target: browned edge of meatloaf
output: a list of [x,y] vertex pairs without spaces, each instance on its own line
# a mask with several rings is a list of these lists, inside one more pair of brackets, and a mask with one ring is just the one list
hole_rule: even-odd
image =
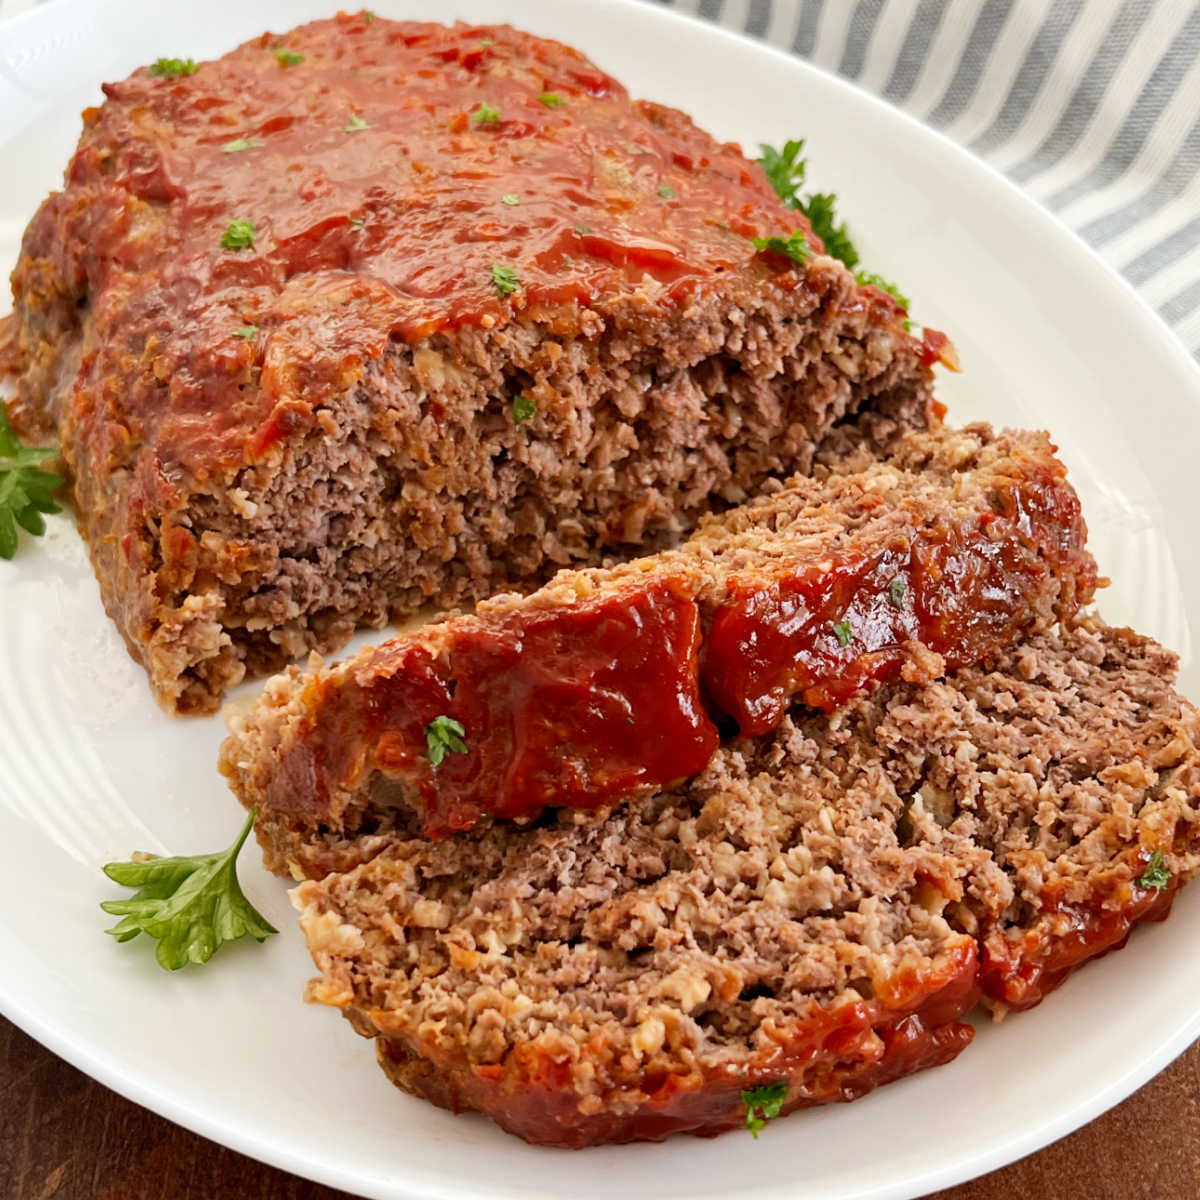
[[[368,862],[292,892],[321,975],[310,997],[341,1008],[360,1032],[380,1038],[387,1071],[399,1084],[449,1108],[475,1107],[527,1140],[574,1146],[730,1128],[744,1114],[737,1085],[787,1080],[787,1108],[819,1099],[854,1098],[871,1056],[887,1076],[891,1028],[882,1009],[857,1013],[854,1036],[826,1036],[831,1013],[847,1016],[891,996],[905,945],[917,951],[931,1004],[940,980],[954,978],[951,1026],[979,987],[997,1014],[1033,1003],[1089,958],[1120,946],[1134,923],[1165,915],[1177,887],[1200,871],[1200,714],[1173,690],[1175,657],[1147,638],[1093,621],[1065,633],[1046,633],[1008,651],[992,668],[972,667],[924,685],[899,684],[854,703],[830,720],[796,709],[774,736],[724,749],[708,772],[684,788],[598,818],[566,813],[526,830],[499,825],[438,843],[396,837],[379,839]],[[943,1060],[933,1017],[921,1029],[931,1035],[907,1066]],[[931,966],[938,956],[961,952],[965,938],[971,949],[949,977]],[[793,1074],[784,1047],[803,1042],[805,1070]],[[1169,878],[1146,870],[1156,859]]]
[[[382,359],[368,361],[360,379],[316,411],[310,432],[278,444],[254,464],[199,477],[129,456],[115,439],[111,456],[93,455],[95,411],[72,401],[75,368],[93,322],[77,282],[45,277],[45,263],[22,260],[17,312],[24,370],[12,412],[24,429],[57,424],[82,531],[88,541],[105,605],[165,706],[181,712],[213,710],[228,686],[277,668],[307,649],[334,651],[360,626],[377,627],[430,603],[445,606],[474,601],[502,587],[531,587],[557,568],[654,547],[686,530],[708,509],[740,502],[770,476],[810,470],[819,441],[837,425],[865,412],[854,435],[874,443],[930,421],[931,375],[917,343],[875,320],[848,271],[833,259],[817,258],[798,289],[782,289],[767,272],[736,280],[684,311],[668,313],[637,297],[603,315],[584,310],[575,336],[560,336],[553,321],[527,317],[499,330],[459,330],[409,345],[394,340]],[[535,399],[536,415],[517,425],[510,412],[518,394]]]

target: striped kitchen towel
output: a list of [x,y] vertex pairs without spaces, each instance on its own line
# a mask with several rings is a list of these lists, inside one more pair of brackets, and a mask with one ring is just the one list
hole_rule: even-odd
[[1182,0],[651,0],[761,38],[884,97],[991,162],[1067,223],[1133,283],[1200,361],[1200,4]]
[[[649,0],[755,36],[854,81],[937,128],[995,165],[1078,232],[1133,283],[1200,361],[1200,4],[1192,0]],[[34,6],[40,0],[0,0],[0,18]]]

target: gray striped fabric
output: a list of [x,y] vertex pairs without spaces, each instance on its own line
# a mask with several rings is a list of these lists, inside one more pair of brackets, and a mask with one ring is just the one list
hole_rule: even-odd
[[[643,0],[672,7],[763,39],[872,90],[986,158],[1072,227],[1136,286],[1200,361],[1200,4],[1192,0]],[[0,17],[34,6],[38,0],[0,0]]]

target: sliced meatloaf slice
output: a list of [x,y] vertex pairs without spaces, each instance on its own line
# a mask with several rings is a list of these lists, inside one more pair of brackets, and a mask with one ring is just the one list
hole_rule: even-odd
[[747,734],[763,734],[778,724],[792,696],[828,711],[879,680],[927,678],[992,655],[1022,633],[1069,619],[1092,595],[1096,579],[1077,499],[1045,434],[1001,433],[979,426],[906,436],[891,456],[862,470],[821,471],[818,478],[796,478],[754,503],[710,519],[680,548],[607,569],[565,572],[533,595],[494,597],[472,614],[429,625],[334,667],[272,679],[256,709],[233,717],[220,765],[242,802],[258,809],[258,833],[271,867],[320,874],[324,832],[339,838],[409,822],[431,837],[468,828],[484,816],[528,819],[546,805],[596,808],[667,786],[703,770],[732,720]]
[[[503,27],[402,23],[345,14],[279,35],[264,35],[211,63],[162,62],[106,87],[104,105],[89,111],[64,183],[31,221],[13,279],[16,312],[0,336],[0,359],[20,371],[13,421],[27,435],[57,431],[106,606],[165,706],[181,711],[210,711],[241,677],[277,669],[306,649],[334,650],[358,627],[539,582],[560,567],[665,543],[711,508],[740,502],[770,476],[808,470],[823,436],[846,421],[870,444],[930,419],[932,362],[951,353],[942,335],[911,336],[898,303],[874,286],[862,286],[775,195],[759,167],[670,108],[631,99],[622,86],[573,49]],[[788,254],[756,249],[754,238],[791,237]]]
[[1133,922],[1165,914],[1176,888],[1200,868],[1200,714],[1172,690],[1173,657],[1146,638],[1099,626],[1037,636],[1001,655],[992,669],[966,668],[939,682],[891,685],[828,718],[796,707],[773,735],[723,748],[706,771],[687,786],[602,815],[562,811],[530,829],[502,823],[442,841],[376,838],[368,862],[296,888],[292,896],[321,977],[310,986],[310,998],[340,1008],[360,1033],[377,1038],[381,1064],[399,1086],[451,1109],[477,1109],[529,1141],[570,1146],[730,1130],[766,1095],[782,1110],[855,1096],[876,1084],[953,1057],[971,1038],[960,1020],[982,988],[999,1008],[1027,1006],[1089,957],[1120,945]]

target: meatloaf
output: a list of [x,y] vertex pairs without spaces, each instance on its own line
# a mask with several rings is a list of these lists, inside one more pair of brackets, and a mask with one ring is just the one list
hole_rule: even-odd
[[876,286],[860,286],[736,146],[717,143],[681,112],[630,97],[621,85],[573,49],[504,27],[396,23],[361,12],[254,39],[216,61],[163,60],[105,88],[106,102],[84,112],[84,131],[61,190],[48,197],[28,228],[13,279],[15,303],[0,358],[20,372],[12,420],[26,436],[58,435],[105,604],[163,704],[177,711],[210,711],[242,676],[275,670],[307,648],[332,651],[358,626],[379,626],[426,603],[470,602],[503,587],[530,587],[563,566],[657,545],[685,530],[708,508],[740,502],[770,476],[808,470],[824,434],[848,421],[868,443],[929,420],[932,362],[950,353],[941,334],[911,335],[900,305]]
[[796,478],[754,502],[706,520],[684,546],[611,568],[564,572],[532,596],[497,596],[469,614],[426,626],[332,668],[290,672],[271,681],[256,709],[233,716],[221,766],[244,805],[258,810],[258,834],[271,867],[319,874],[325,842],[405,822],[434,837],[468,828],[484,817],[529,818],[546,805],[596,808],[674,783],[703,770],[732,721],[746,734],[763,734],[779,723],[792,696],[827,711],[879,680],[927,678],[990,656],[1023,633],[1069,619],[1091,599],[1097,577],[1077,499],[1046,435],[974,427],[906,435],[891,455],[862,469],[821,471],[817,478]]
[[795,706],[773,735],[728,746],[688,785],[603,814],[560,811],[527,829],[501,822],[443,841],[382,836],[365,863],[295,888],[293,898],[321,977],[310,985],[310,998],[340,1008],[359,1032],[376,1038],[381,1065],[400,1087],[453,1110],[476,1109],[530,1142],[571,1146],[727,1130],[776,1111],[858,1096],[876,1084],[954,1057],[972,1038],[961,1018],[982,992],[998,1012],[1029,1006],[1088,958],[1120,946],[1134,922],[1164,916],[1178,887],[1200,867],[1200,714],[1173,691],[1174,656],[1133,632],[1095,625],[1039,635],[1002,653],[991,668],[969,667],[936,682],[893,684],[829,717]]

